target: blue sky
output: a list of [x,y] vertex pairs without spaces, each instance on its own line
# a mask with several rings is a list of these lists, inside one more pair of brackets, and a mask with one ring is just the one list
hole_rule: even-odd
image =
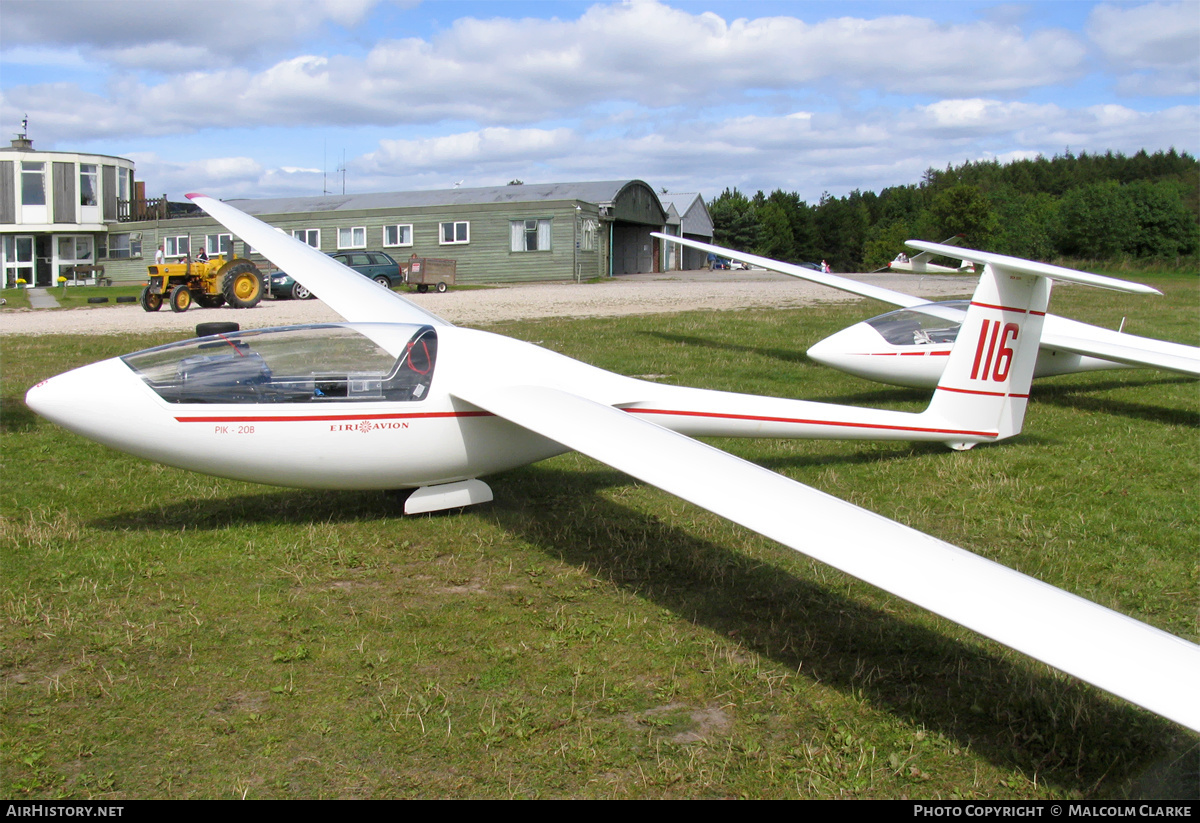
[[343,157],[347,192],[497,185],[516,178],[531,182],[642,178],[656,187],[715,196],[725,187],[795,191],[808,200],[918,181],[925,169],[964,161],[1086,151],[1200,150],[1200,0],[1146,3],[806,2],[426,2],[385,0],[123,0],[0,0],[0,123],[13,134],[26,114],[36,148],[100,152],[133,158],[150,194],[202,190],[223,198],[318,194],[341,190]]

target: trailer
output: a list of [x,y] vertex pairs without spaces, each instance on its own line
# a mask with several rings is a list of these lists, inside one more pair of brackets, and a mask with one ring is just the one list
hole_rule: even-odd
[[414,254],[407,262],[401,264],[401,270],[405,284],[416,285],[418,292],[426,293],[432,285],[440,294],[447,291],[448,285],[455,285],[456,271],[456,260],[440,258],[424,258]]

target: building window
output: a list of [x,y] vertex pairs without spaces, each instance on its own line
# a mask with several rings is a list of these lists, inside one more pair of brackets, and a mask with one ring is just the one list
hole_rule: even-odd
[[94,242],[92,237],[88,235],[58,235],[57,240],[57,255],[59,262],[71,265],[78,264],[90,264],[94,262],[93,257]]
[[511,222],[511,251],[515,252],[534,251],[549,251],[551,243],[551,219],[527,219],[525,220],[515,220]]
[[108,236],[107,257],[111,259],[120,259],[137,258],[142,256],[141,244],[142,240],[140,232],[112,234]]
[[45,163],[39,162],[22,162],[22,205],[46,205],[45,182]]
[[187,257],[190,253],[190,237],[186,235],[182,236],[166,237],[163,239],[164,251],[166,257]]
[[117,179],[118,189],[117,196],[119,201],[128,201],[131,197],[133,171],[129,169],[118,167],[117,172]]
[[301,229],[292,231],[292,237],[314,248],[320,249],[320,229]]
[[469,242],[469,222],[465,221],[457,222],[444,222],[440,224],[440,230],[439,241],[441,245],[452,244],[464,244]]
[[354,227],[352,228],[338,228],[338,249],[345,249],[366,248],[365,227]]
[[95,263],[94,246],[94,238],[89,235],[57,235],[56,240],[57,276],[70,278],[69,271],[76,266],[91,266]]
[[206,235],[205,242],[205,246],[206,254],[211,257],[221,256],[225,255],[230,248],[232,243],[232,234],[223,233]]
[[80,171],[79,189],[81,206],[98,206],[98,167],[93,164],[80,164]]
[[409,246],[413,245],[412,236],[412,224],[398,224],[400,225],[383,226],[383,245],[386,247]]
[[597,220],[590,218],[584,218],[581,226],[580,251],[594,251],[596,248],[596,242],[599,225]]

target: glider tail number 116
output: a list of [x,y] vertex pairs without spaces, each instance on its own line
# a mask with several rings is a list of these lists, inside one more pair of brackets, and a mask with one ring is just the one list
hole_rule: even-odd
[[1193,693],[1200,676],[1200,648],[1191,643],[699,442],[693,436],[922,440],[963,448],[1013,436],[1021,430],[1052,278],[1141,292],[1146,287],[1038,264],[986,266],[930,406],[920,413],[870,409],[657,384],[614,374],[521,341],[452,325],[220,200],[192,194],[195,203],[344,316],[346,323],[250,331],[185,341],[89,365],[42,382],[27,392],[27,405],[52,421],[109,446],[156,461],[210,474],[284,486],[340,489],[415,488],[404,505],[408,514],[458,507],[493,499],[483,477],[573,449],[1184,725],[1200,730],[1200,706]]

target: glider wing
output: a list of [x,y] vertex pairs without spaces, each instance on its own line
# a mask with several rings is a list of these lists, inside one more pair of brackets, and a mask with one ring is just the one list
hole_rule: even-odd
[[1200,730],[1200,704],[1193,689],[1200,680],[1200,647],[1001,565],[620,410],[555,388],[540,386],[492,387],[453,391],[462,400],[598,460],[1033,657],[1193,729]]

